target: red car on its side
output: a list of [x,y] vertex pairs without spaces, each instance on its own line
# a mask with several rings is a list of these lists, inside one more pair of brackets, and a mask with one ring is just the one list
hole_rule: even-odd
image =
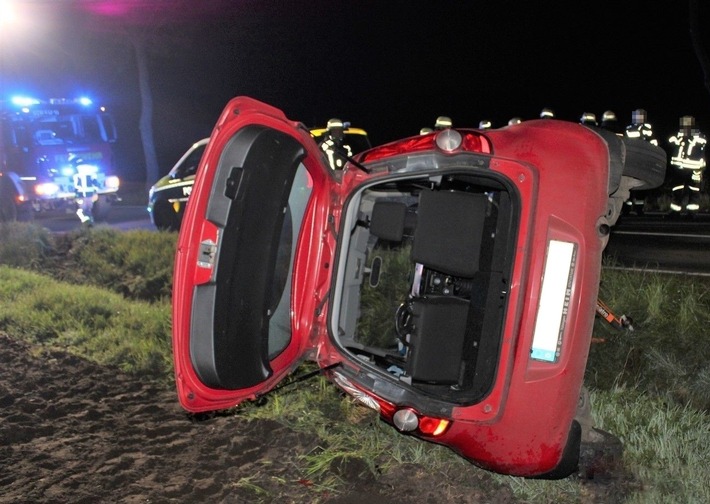
[[564,477],[577,469],[582,429],[575,418],[589,348],[600,276],[602,251],[629,189],[661,185],[665,169],[665,153],[654,146],[574,123],[552,120],[533,120],[495,130],[447,129],[404,139],[360,153],[341,170],[332,170],[306,127],[287,119],[281,111],[247,97],[232,99],[218,121],[202,158],[179,238],[174,277],[173,336],[176,380],[180,403],[191,412],[223,409],[264,394],[305,359],[314,360],[335,384],[381,414],[382,418],[400,431],[447,446],[479,466],[502,473],[531,477]]

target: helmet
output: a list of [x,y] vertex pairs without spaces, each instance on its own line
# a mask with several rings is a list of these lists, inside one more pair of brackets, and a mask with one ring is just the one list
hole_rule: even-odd
[[440,130],[450,128],[452,127],[452,121],[450,117],[444,116],[438,116],[435,122],[435,129]]
[[419,134],[421,135],[425,135],[433,132],[434,131],[432,128],[424,127],[425,128],[421,128]]
[[519,124],[522,122],[522,119],[518,117],[513,117],[508,121],[508,125],[512,125]]
[[554,118],[555,115],[553,110],[549,108],[543,108],[540,114],[540,118],[544,119],[547,118]]
[[617,117],[615,113],[610,110],[608,110],[603,113],[602,118],[602,122],[613,122],[617,121]]
[[484,120],[486,119],[479,121],[479,129],[490,129],[492,126],[492,124],[490,120]]
[[637,109],[632,112],[632,124],[642,124],[646,122],[647,120],[647,113],[645,109]]
[[330,131],[334,129],[342,129],[344,128],[344,124],[342,120],[336,118],[332,118],[328,120],[327,125],[327,129]]
[[580,122],[581,124],[590,125],[597,125],[596,116],[594,113],[586,112],[584,112],[580,118]]

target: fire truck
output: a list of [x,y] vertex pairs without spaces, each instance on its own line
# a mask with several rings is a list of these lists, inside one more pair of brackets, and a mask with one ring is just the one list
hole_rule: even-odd
[[39,100],[35,98],[15,96],[6,101],[0,101],[0,221],[31,220],[39,212],[58,210],[76,211],[83,222],[104,219],[116,199],[120,181],[113,173],[112,145],[116,140],[116,129],[112,116],[102,107],[95,104],[89,98]]

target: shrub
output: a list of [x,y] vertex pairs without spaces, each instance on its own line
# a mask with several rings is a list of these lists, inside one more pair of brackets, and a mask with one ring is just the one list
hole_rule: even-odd
[[88,228],[56,236],[51,235],[48,230],[35,224],[21,223],[12,223],[0,225],[0,264],[32,270],[75,284],[88,284],[104,287],[132,299],[139,299],[153,302],[170,297],[172,280],[173,264],[177,234],[173,233],[136,230],[124,232],[105,227]]
[[37,225],[24,223],[12,222],[8,223],[0,223],[0,264],[29,269],[39,269],[44,264],[54,247],[54,243],[51,235],[47,229]]

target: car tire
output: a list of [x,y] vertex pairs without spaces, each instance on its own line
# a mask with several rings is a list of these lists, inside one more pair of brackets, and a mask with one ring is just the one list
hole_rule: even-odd
[[5,223],[19,221],[32,221],[33,213],[30,205],[17,205],[16,202],[17,193],[13,185],[7,181],[0,179],[0,222]]
[[5,191],[1,191],[0,198],[0,223],[4,223],[13,222],[17,220],[17,208],[13,201],[12,195],[8,193],[7,195]]
[[595,479],[608,479],[619,476],[623,471],[623,443],[618,437],[604,430],[593,428],[589,434],[591,439],[582,442],[580,446],[579,459],[577,475],[580,479],[588,480]]
[[642,139],[628,138],[623,139],[626,150],[623,175],[629,177],[640,180],[642,185],[634,187],[634,190],[646,190],[659,187],[664,183],[667,163],[667,156],[664,150]]
[[95,221],[100,222],[105,222],[107,219],[112,207],[112,205],[108,198],[103,196],[99,196],[99,197],[94,203],[92,207],[92,215]]
[[168,201],[160,200],[155,202],[152,211],[152,217],[154,225],[158,230],[171,231],[179,231],[180,225],[179,218]]

